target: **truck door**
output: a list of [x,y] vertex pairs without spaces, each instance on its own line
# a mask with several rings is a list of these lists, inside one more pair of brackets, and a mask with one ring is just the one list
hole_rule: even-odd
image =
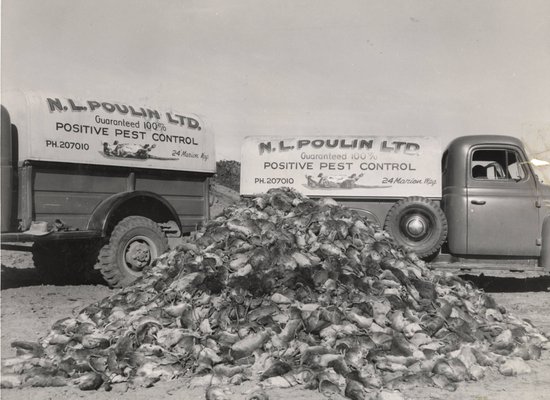
[[540,236],[540,232],[537,184],[532,174],[522,151],[512,146],[477,146],[470,151],[469,162],[468,190],[467,233],[468,255],[537,256],[541,253],[536,241]]

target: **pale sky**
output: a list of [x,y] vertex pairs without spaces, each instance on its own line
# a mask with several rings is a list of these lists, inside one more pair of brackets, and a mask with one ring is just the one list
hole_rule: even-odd
[[407,135],[440,136],[444,144],[454,137],[465,134],[508,134],[525,139],[532,152],[550,153],[550,1],[464,0],[403,1],[247,0],[47,0],[2,0],[2,44],[1,75],[2,91],[22,90],[85,99],[90,97],[154,107],[164,105],[203,116],[216,134],[217,159],[240,159],[241,138],[253,135]]

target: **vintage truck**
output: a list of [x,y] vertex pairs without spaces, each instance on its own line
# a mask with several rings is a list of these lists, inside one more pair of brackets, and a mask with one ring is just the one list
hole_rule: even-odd
[[1,242],[3,249],[32,250],[34,264],[48,282],[79,282],[90,271],[97,270],[111,287],[122,287],[134,281],[155,258],[167,250],[169,241],[197,228],[209,218],[209,180],[216,168],[213,134],[199,116],[174,111],[168,108],[149,108],[139,105],[95,99],[78,100],[72,97],[16,93],[3,98],[1,126],[2,172]]
[[[241,195],[251,195],[264,192],[275,186],[291,187],[311,197],[330,196],[342,204],[355,209],[386,229],[400,245],[440,267],[455,269],[473,269],[550,272],[550,187],[540,182],[520,140],[510,136],[480,135],[457,137],[443,151],[437,139],[426,137],[390,137],[368,136],[338,137],[247,137],[242,146]],[[348,182],[348,184],[323,184],[328,178],[330,182]]]

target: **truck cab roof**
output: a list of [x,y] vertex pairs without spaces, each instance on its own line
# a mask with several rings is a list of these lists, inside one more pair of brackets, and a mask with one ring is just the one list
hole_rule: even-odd
[[461,147],[468,149],[475,145],[482,144],[486,144],[511,145],[516,146],[523,147],[522,142],[517,138],[511,136],[501,135],[470,135],[468,136],[463,136],[456,138],[449,143],[448,149],[453,148],[454,151]]

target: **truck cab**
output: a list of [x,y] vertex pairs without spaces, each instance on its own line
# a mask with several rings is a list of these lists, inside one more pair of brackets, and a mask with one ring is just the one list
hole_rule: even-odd
[[550,241],[548,234],[548,227],[550,215],[550,187],[541,183],[535,174],[520,140],[509,136],[481,135],[460,137],[452,141],[443,155],[442,164],[442,194],[441,206],[445,213],[448,223],[447,249],[450,254],[464,258],[497,258],[535,260],[547,254]]

